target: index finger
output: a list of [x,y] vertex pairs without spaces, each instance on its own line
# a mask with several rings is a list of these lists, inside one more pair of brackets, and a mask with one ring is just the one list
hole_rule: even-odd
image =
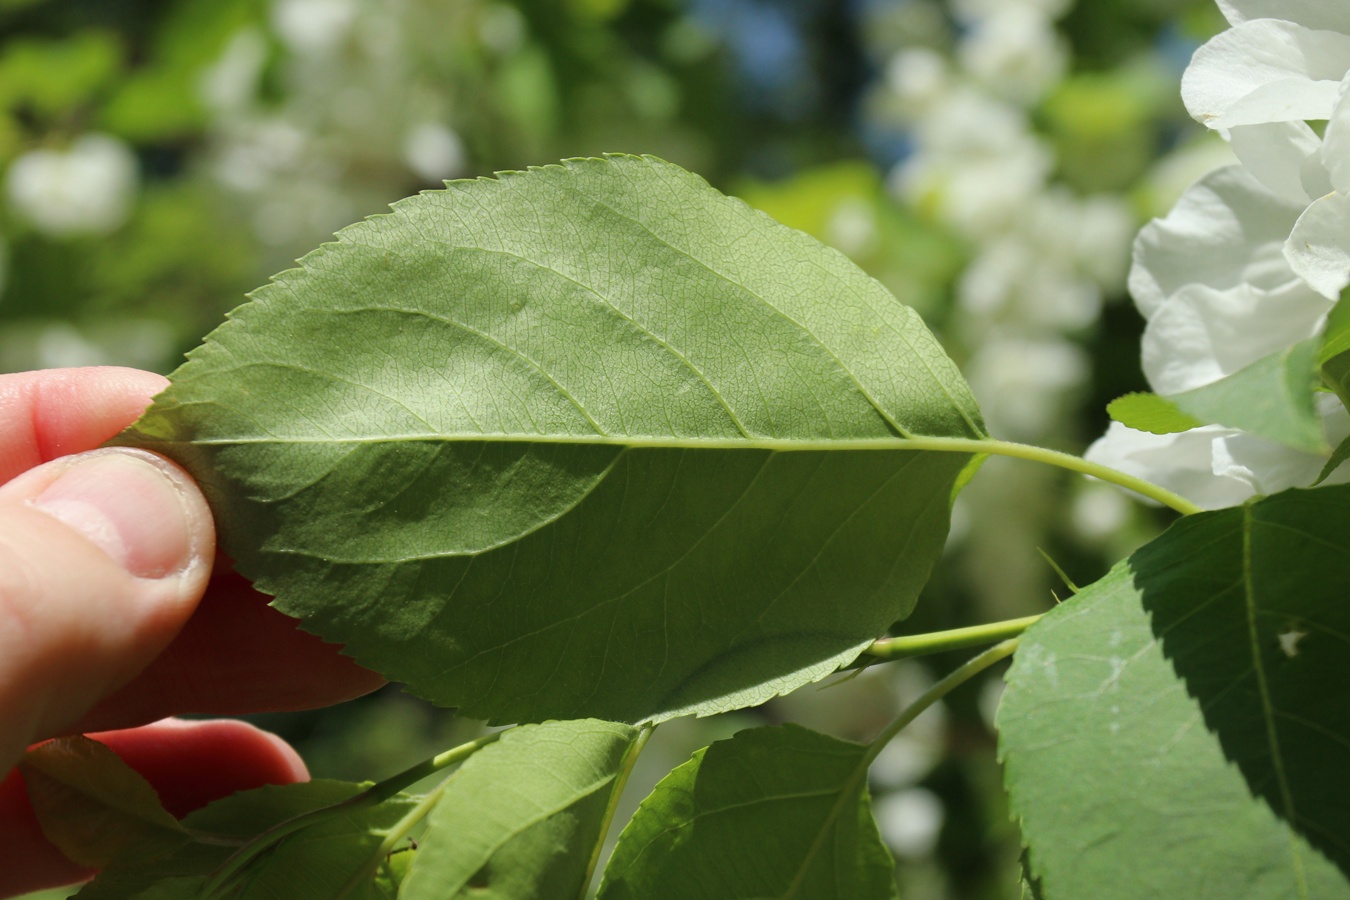
[[55,458],[96,448],[137,420],[153,396],[169,384],[162,375],[123,367],[85,367],[0,375],[0,436],[0,483],[6,482],[36,466]]

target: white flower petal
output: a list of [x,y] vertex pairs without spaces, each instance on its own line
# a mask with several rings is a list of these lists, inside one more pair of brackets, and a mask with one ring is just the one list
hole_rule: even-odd
[[1315,31],[1292,23],[1271,19],[1257,19],[1240,24],[1214,37],[1196,52],[1182,79],[1182,97],[1191,116],[1212,128],[1229,128],[1239,125],[1296,119],[1327,119],[1334,107],[1341,80],[1350,68],[1350,35],[1329,31]]
[[[1350,75],[1341,82],[1337,104],[1326,127],[1320,158],[1332,188],[1343,193],[1350,193]],[[1311,196],[1321,196],[1320,192]]]
[[1310,205],[1296,223],[1284,248],[1284,253],[1292,269],[1325,298],[1335,299],[1350,282],[1350,196],[1333,192]]
[[1244,482],[1250,485],[1252,494],[1269,494],[1290,488],[1306,486],[1315,480],[1326,461],[1322,456],[1297,451],[1277,443],[1248,434],[1239,433],[1214,440],[1212,470],[1216,476]]
[[1129,278],[1129,289],[1145,319],[1151,317],[1165,299],[1190,283],[1197,283],[1221,290],[1248,283],[1265,290],[1274,290],[1295,279],[1282,254],[1282,246],[1304,206],[1271,193],[1239,165],[1213,171],[1187,190],[1169,214],[1146,225],[1135,240],[1133,265]]
[[1338,82],[1329,80],[1309,81],[1302,79],[1286,78],[1265,83],[1232,104],[1223,115],[1205,122],[1207,126],[1217,129],[1228,129],[1244,125],[1326,118],[1335,103],[1339,90]]
[[1233,373],[1274,352],[1316,334],[1330,305],[1326,300],[1299,282],[1292,282],[1278,292],[1266,292],[1244,284],[1222,291],[1198,284],[1187,286],[1168,299],[1148,322],[1142,340],[1142,360],[1144,372],[1155,391],[1167,395],[1203,386]]
[[1273,18],[1293,22],[1312,29],[1322,29],[1350,33],[1350,6],[1339,0],[1217,0],[1220,9],[1231,24],[1237,25],[1252,19]]
[[1306,203],[1313,198],[1306,193],[1303,181],[1304,166],[1309,157],[1318,153],[1322,145],[1314,131],[1304,121],[1281,121],[1252,125],[1237,126],[1230,130],[1230,140],[1232,148],[1244,167],[1272,191],[1296,203]]
[[1237,432],[1216,426],[1208,426],[1177,434],[1157,435],[1136,431],[1113,421],[1105,435],[1090,446],[1084,455],[1087,460],[1139,477],[1172,491],[1207,509],[1223,508],[1241,503],[1254,493],[1250,481],[1227,475],[1216,475],[1213,470],[1213,447],[1215,440],[1231,436]]

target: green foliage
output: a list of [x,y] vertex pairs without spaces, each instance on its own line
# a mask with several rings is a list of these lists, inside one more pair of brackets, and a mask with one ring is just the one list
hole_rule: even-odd
[[472,757],[446,785],[432,813],[401,895],[406,900],[424,900],[533,898],[571,900],[582,896],[589,880],[594,848],[603,838],[619,774],[633,749],[638,730],[624,725],[591,720],[547,723],[514,729]]
[[1345,750],[1350,741],[1350,713],[1342,699],[1350,672],[1344,647],[1350,616],[1344,600],[1350,585],[1350,487],[1290,491],[1236,508],[1188,517],[1029,629],[1016,656],[998,719],[1007,786],[1031,853],[1031,864],[1048,897],[1350,897],[1350,856],[1342,836],[1350,832]]
[[1168,398],[1184,413],[1201,421],[1244,430],[1310,453],[1323,453],[1328,450],[1314,402],[1315,368],[1319,342],[1313,338],[1271,354],[1218,381]]
[[421,696],[497,722],[590,716],[635,723],[750,706],[834,671],[910,610],[945,539],[950,497],[970,455],[901,449],[912,436],[983,437],[979,413],[962,379],[918,317],[840,255],[713,190],[699,178],[657,159],[615,156],[452,185],[399,203],[392,214],[351,227],[258,293],[193,353],[146,416],[120,441],[166,453],[192,472],[212,501],[224,549],[281,610]]
[[[186,816],[181,823],[198,838],[146,862],[146,846],[130,848],[130,858],[116,861],[79,893],[81,900],[123,900],[153,898],[180,900],[199,897],[247,841],[304,814],[331,808],[358,795],[363,786],[316,780],[282,787],[267,787],[232,795]],[[400,796],[359,808],[338,808],[340,814],[318,817],[311,826],[286,834],[219,888],[213,897],[264,900],[301,897],[335,897],[353,875],[363,875],[346,896],[355,900],[382,900],[395,897],[393,882],[377,871],[379,859],[372,859],[388,829],[401,820],[415,804],[410,797]]]
[[1204,424],[1195,418],[1181,411],[1174,402],[1167,398],[1149,392],[1136,392],[1119,397],[1107,406],[1107,411],[1112,419],[1132,429],[1155,434],[1166,434],[1183,432]]
[[821,900],[865,900],[897,897],[891,856],[881,841],[871,814],[866,777],[870,748],[832,738],[795,725],[750,729],[703,749],[668,775],[648,797],[621,836],[599,892],[599,900],[641,900],[660,896],[714,900],[767,897]]
[[124,850],[139,843],[168,841],[173,846],[188,839],[176,820],[163,808],[152,786],[105,745],[80,735],[51,740],[29,751],[19,765],[33,809],[42,823],[45,836],[71,859],[85,866],[103,867]]

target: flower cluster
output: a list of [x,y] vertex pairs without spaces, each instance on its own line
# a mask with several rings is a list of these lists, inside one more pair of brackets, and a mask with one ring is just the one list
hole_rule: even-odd
[[[1341,291],[1350,279],[1350,6],[1330,0],[1217,0],[1231,27],[1198,49],[1182,80],[1182,96],[1191,115],[1227,139],[1240,164],[1213,171],[1188,189],[1168,215],[1147,225],[1138,236],[1128,286],[1147,323],[1142,350],[1144,372],[1155,392],[1167,396],[1211,384],[1293,344],[1318,335]],[[1177,434],[1150,435],[1117,423],[1089,449],[1088,458],[1152,480],[1207,507],[1216,508],[1315,480],[1327,460],[1235,429],[1212,425]],[[1350,418],[1334,395],[1317,400],[1330,446],[1350,433]],[[1331,480],[1350,478],[1344,469]]]
[[1087,359],[1072,336],[1096,323],[1104,294],[1121,287],[1134,219],[1119,194],[1081,198],[1053,179],[1057,161],[1051,146],[1032,126],[1032,111],[1068,74],[1070,50],[1054,24],[1073,4],[1067,0],[960,0],[950,5],[958,26],[950,56],[928,46],[909,46],[893,54],[887,67],[887,81],[910,132],[914,150],[892,172],[893,189],[911,206],[934,217],[969,242],[974,256],[956,286],[955,337],[975,350],[965,369],[995,431],[1021,440],[1043,440],[1054,431],[1071,396],[1088,375]]

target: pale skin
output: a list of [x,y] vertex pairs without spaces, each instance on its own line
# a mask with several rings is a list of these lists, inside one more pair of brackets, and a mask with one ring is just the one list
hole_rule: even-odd
[[243,723],[224,720],[189,723],[165,718],[181,713],[234,714],[307,708],[335,703],[370,691],[384,683],[267,606],[267,600],[215,558],[215,535],[208,506],[189,477],[170,462],[136,451],[95,451],[100,445],[132,422],[167,381],[160,376],[130,369],[102,367],[0,375],[0,763],[7,774],[0,784],[0,897],[77,881],[92,874],[68,861],[43,838],[13,765],[30,745],[54,736],[88,732],[114,749],[156,787],[166,807],[177,816],[240,789],[307,779],[304,763],[284,741]]

